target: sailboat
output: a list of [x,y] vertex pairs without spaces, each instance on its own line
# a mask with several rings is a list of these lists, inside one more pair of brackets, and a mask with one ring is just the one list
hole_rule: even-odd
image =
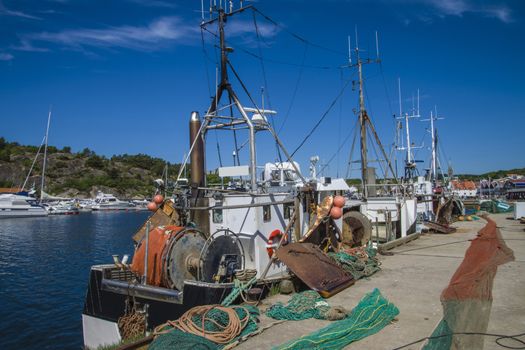
[[48,212],[42,204],[42,199],[38,202],[36,198],[30,196],[29,194],[35,191],[26,191],[25,189],[30,176],[42,148],[44,146],[44,158],[42,174],[41,193],[41,198],[42,198],[45,174],[47,147],[47,141],[51,116],[51,111],[49,111],[47,123],[46,133],[42,142],[33,161],[29,171],[20,190],[15,193],[8,193],[0,194],[0,218],[9,218],[36,217],[47,216]]

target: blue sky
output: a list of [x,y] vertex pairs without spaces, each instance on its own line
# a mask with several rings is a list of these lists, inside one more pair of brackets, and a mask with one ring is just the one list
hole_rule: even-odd
[[[343,82],[356,74],[354,70],[338,68],[347,63],[347,35],[355,46],[356,26],[363,57],[375,57],[375,30],[379,33],[381,64],[368,64],[364,71],[368,110],[386,147],[390,148],[394,138],[393,113],[399,112],[397,78],[401,78],[403,110],[412,109],[412,97],[420,90],[420,109],[423,120],[435,107],[445,119],[438,121],[443,167],[449,161],[458,173],[474,173],[525,166],[523,127],[525,104],[525,48],[523,44],[525,5],[522,1],[426,0],[326,1],[260,1],[250,2],[280,25],[276,25],[249,10],[227,24],[227,41],[234,49],[230,59],[259,104],[261,100],[261,87],[265,86],[266,105],[279,111],[273,122],[288,150],[293,151],[339,93]],[[212,35],[205,32],[203,42],[199,25],[201,21],[201,1],[127,0],[114,1],[74,0],[0,0],[0,135],[23,144],[38,144],[43,137],[48,109],[52,104],[53,115],[49,142],[59,147],[69,145],[76,151],[87,147],[105,155],[142,152],[179,163],[188,148],[188,118],[192,110],[206,111],[214,89],[216,52]],[[314,134],[297,153],[296,158],[307,172],[309,156],[320,155],[322,164],[332,160],[325,170],[330,175],[345,175],[356,117],[357,93],[350,85]],[[217,143],[224,165],[232,165],[233,140],[230,134],[211,132],[208,137],[208,169],[218,166]],[[430,142],[424,121],[412,121],[412,141],[425,146],[417,151],[416,158],[428,161]],[[266,135],[259,134],[258,164],[277,159],[275,148]],[[248,102],[239,85],[234,85],[242,100]],[[289,34],[295,33],[308,40],[308,45]],[[263,64],[253,54],[263,57]],[[245,151],[240,161],[247,161]],[[260,31],[257,38],[254,22]],[[246,135],[239,135],[240,144]]]

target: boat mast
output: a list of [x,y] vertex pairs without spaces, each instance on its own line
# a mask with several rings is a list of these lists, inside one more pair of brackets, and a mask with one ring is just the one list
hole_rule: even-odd
[[[251,5],[234,10],[230,5],[229,12],[225,12],[220,1],[219,6],[215,5],[210,7],[210,15],[216,10],[218,14],[217,17],[201,24],[201,28],[205,28],[208,25],[217,22],[218,24],[221,63],[220,64],[220,80],[217,85],[216,94],[213,98],[205,116],[203,123],[198,129],[200,136],[192,139],[189,153],[192,155],[193,148],[198,144],[197,140],[204,140],[208,130],[224,129],[234,131],[243,128],[248,130],[249,138],[248,140],[249,144],[250,162],[249,166],[250,184],[250,191],[257,192],[256,152],[255,141],[255,137],[256,131],[265,130],[269,131],[295,171],[304,183],[307,183],[298,168],[272,128],[268,123],[255,125],[251,118],[246,114],[253,112],[265,118],[265,113],[276,113],[273,111],[267,111],[258,107],[232,65],[228,58],[228,53],[233,52],[232,48],[226,46],[225,31],[225,25],[227,18],[248,9],[255,9]],[[248,96],[254,108],[245,108],[233,89],[228,77],[228,67],[237,79]],[[228,117],[220,116],[218,106],[224,91],[229,95],[230,105],[234,106],[242,117],[234,117],[233,113]],[[179,179],[188,159],[188,156],[179,173],[177,179]],[[194,117],[198,119],[198,114]],[[202,154],[203,159],[206,156]]]
[[435,182],[436,176],[436,168],[437,170],[436,161],[436,150],[434,124],[434,118],[432,110],[430,113],[431,137],[432,139],[431,151],[432,155],[431,156],[431,168],[432,180],[434,180]]
[[48,117],[45,138],[44,154],[43,165],[42,176],[41,181],[40,202],[42,202],[43,198],[44,189],[45,183],[45,174],[47,157],[48,141],[48,137],[50,124],[51,114],[51,107],[48,114]]
[[[356,45],[355,49],[357,62],[352,65],[350,36],[348,37],[349,53],[349,64],[342,67],[357,67],[358,71],[359,95],[359,123],[360,129],[361,169],[361,175],[363,187],[363,197],[365,200],[368,196],[367,184],[369,183],[368,172],[367,143],[367,127],[369,127],[370,131],[382,154],[387,164],[385,171],[385,179],[388,175],[389,169],[394,177],[396,173],[392,167],[391,161],[386,153],[372,122],[367,113],[365,105],[364,96],[363,69],[363,64],[380,63],[377,31],[376,34],[376,59],[371,59],[369,58],[362,60],[360,56],[358,42],[357,27],[355,31],[356,39]],[[398,179],[394,178],[396,184]]]
[[363,83],[362,72],[362,62],[360,58],[358,45],[357,30],[356,32],[356,50],[358,71],[359,85],[359,113],[360,135],[361,164],[361,173],[363,188],[363,194],[366,199],[368,196],[368,191],[366,186],[368,183],[368,168],[367,151],[366,118],[367,118],[364,101]]
[[430,121],[431,145],[431,165],[430,178],[435,184],[437,181],[438,158],[437,155],[437,144],[438,140],[437,135],[437,131],[434,124],[435,121],[445,119],[437,116],[437,109],[435,106],[435,114],[431,109],[429,119],[424,119],[421,121]]

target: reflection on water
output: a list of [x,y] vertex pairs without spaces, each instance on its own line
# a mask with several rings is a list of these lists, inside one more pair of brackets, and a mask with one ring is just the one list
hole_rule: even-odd
[[78,349],[82,347],[82,334],[81,315],[90,266],[99,263],[112,263],[111,254],[132,254],[133,248],[131,237],[148,216],[149,212],[96,212],[70,216],[56,216],[40,218],[6,219],[0,221],[0,349]]

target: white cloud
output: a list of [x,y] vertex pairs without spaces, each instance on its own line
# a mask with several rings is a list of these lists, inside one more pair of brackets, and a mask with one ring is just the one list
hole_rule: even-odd
[[[90,28],[68,29],[56,32],[42,32],[20,35],[20,44],[11,48],[22,51],[49,51],[49,49],[42,46],[56,45],[61,48],[71,49],[86,53],[93,48],[104,48],[108,49],[121,48],[147,52],[157,51],[177,44],[200,45],[200,29],[197,21],[190,23],[176,16],[158,18],[143,26],[135,26],[127,25],[102,28]],[[253,22],[244,20],[230,20],[227,25],[227,39],[235,37],[241,37],[244,44],[252,42],[256,34]],[[265,24],[258,24],[259,34],[266,39],[275,36],[279,31],[276,26]]]
[[42,18],[35,16],[19,11],[11,10],[6,7],[1,0],[0,1],[0,15],[3,15],[17,17],[29,19],[39,20]]
[[58,32],[44,32],[29,34],[22,37],[22,43],[25,43],[26,47],[33,47],[33,42],[45,42],[76,49],[87,47],[118,48],[123,48],[144,51],[154,51],[163,48],[171,42],[181,42],[195,37],[198,32],[198,27],[189,25],[184,23],[177,17],[163,17],[153,21],[149,24],[144,26],[127,26],[111,27],[100,29],[69,29]]
[[177,8],[177,5],[173,3],[168,1],[158,0],[127,0],[138,5],[149,7],[173,8]]
[[513,21],[512,12],[508,6],[502,3],[492,4],[488,5],[483,3],[470,0],[422,0],[423,3],[427,3],[435,9],[440,16],[456,16],[461,17],[465,14],[472,13],[491,18],[495,18],[505,23],[509,23]]
[[0,53],[0,61],[10,61],[14,59],[14,56],[12,54],[6,53]]

